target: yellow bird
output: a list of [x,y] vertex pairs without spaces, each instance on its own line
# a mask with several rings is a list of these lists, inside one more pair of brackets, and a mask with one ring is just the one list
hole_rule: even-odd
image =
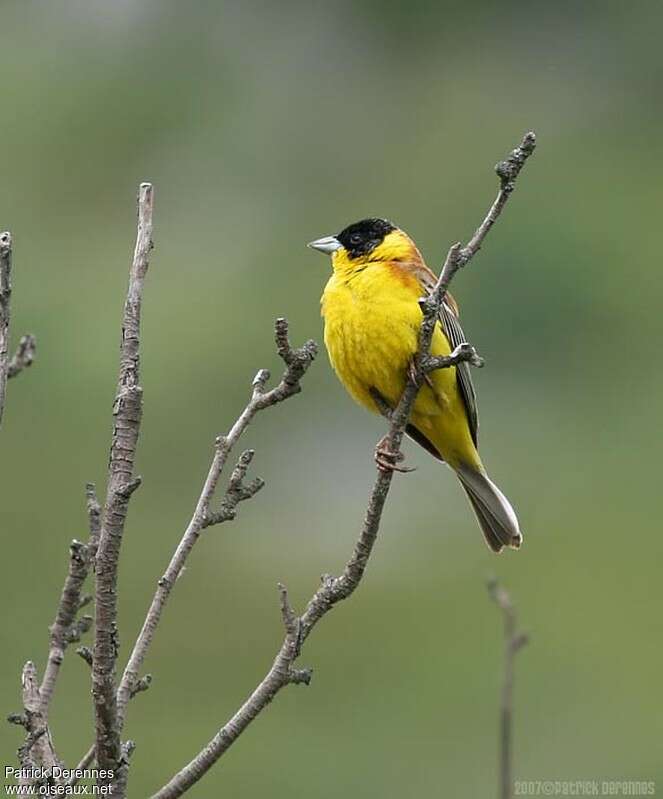
[[[333,273],[325,288],[321,302],[325,326],[324,339],[333,368],[350,395],[361,405],[373,412],[380,413],[376,398],[393,409],[405,389],[408,369],[416,352],[422,315],[418,299],[432,290],[436,280],[411,238],[387,220],[371,218],[354,223],[335,236],[326,236],[307,245],[331,256]],[[407,429],[407,434],[436,458],[448,464],[456,473],[469,499],[489,547],[498,553],[505,547],[519,548],[523,540],[516,515],[505,496],[487,476],[477,450],[478,420],[476,398],[467,362],[457,366],[432,372],[417,396]],[[465,338],[458,320],[458,306],[448,292],[432,340],[432,355],[447,355]],[[375,460],[381,469],[399,469],[378,447]]]

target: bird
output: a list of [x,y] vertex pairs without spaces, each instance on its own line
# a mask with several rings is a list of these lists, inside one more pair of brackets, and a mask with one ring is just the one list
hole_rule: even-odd
[[[366,218],[345,227],[340,233],[310,241],[308,247],[331,256],[332,272],[321,297],[325,345],[333,368],[344,387],[357,403],[376,414],[395,408],[403,392],[417,351],[422,314],[419,299],[431,292],[437,280],[409,235],[385,218]],[[469,363],[465,363],[431,372],[417,395],[406,430],[407,435],[439,461],[446,463],[456,474],[468,498],[488,546],[496,554],[505,548],[519,549],[523,540],[516,514],[508,500],[488,476],[478,452],[478,416],[476,394],[472,383]],[[433,333],[431,355],[449,355],[457,345],[466,341],[459,319],[459,306],[447,291]],[[405,471],[397,463],[398,457],[384,449],[385,437],[375,450],[378,469]]]

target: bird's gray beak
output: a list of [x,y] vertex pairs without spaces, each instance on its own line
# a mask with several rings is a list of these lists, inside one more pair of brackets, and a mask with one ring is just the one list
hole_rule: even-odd
[[341,244],[335,236],[327,236],[322,238],[312,241],[307,244],[308,247],[330,255],[342,247]]

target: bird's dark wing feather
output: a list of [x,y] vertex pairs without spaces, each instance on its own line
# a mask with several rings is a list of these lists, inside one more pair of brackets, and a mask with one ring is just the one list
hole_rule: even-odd
[[[456,373],[457,381],[466,410],[470,430],[474,444],[478,446],[478,429],[479,425],[476,393],[471,378],[471,368],[466,361],[456,366]],[[440,313],[440,320],[452,350],[460,344],[467,341],[457,317],[445,300]]]
[[[458,386],[465,406],[471,435],[476,447],[478,444],[478,430],[479,426],[477,400],[471,377],[471,369],[468,363],[464,362],[455,367]],[[460,325],[458,306],[451,293],[447,292],[440,314],[440,321],[449,342],[452,350],[459,344],[466,342],[466,338]],[[413,270],[425,290],[429,294],[433,291],[437,280],[435,274],[422,263],[416,266]]]
[[[411,423],[408,423],[405,430],[406,434],[414,441],[430,453],[434,457],[440,461],[444,462],[440,454],[430,440]],[[394,410],[381,393],[374,387],[370,387],[370,393],[374,400],[379,411],[385,418],[389,418],[390,412]]]
[[427,451],[435,458],[444,463],[444,460],[436,448],[428,438],[415,427],[411,422],[406,427],[406,434],[414,441]]

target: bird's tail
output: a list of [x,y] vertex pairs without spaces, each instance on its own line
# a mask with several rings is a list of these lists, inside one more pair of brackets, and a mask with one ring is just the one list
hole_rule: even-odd
[[506,546],[516,549],[520,547],[522,542],[522,536],[516,515],[510,503],[504,495],[482,470],[478,470],[469,466],[462,465],[455,470],[468,497],[488,545],[494,552],[499,553]]

